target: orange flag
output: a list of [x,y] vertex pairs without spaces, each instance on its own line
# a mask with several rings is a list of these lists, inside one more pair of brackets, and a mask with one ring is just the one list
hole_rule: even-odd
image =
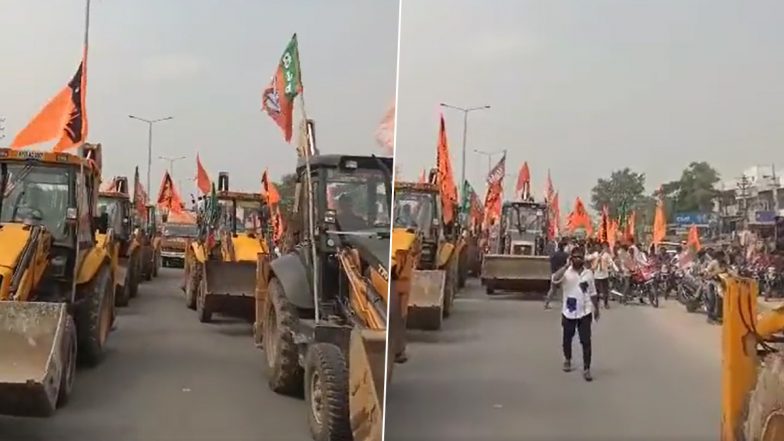
[[625,235],[627,240],[632,240],[635,238],[636,224],[636,212],[632,211],[627,220],[626,231]]
[[551,177],[550,170],[548,169],[545,189],[544,192],[544,200],[548,202],[552,200],[555,192]]
[[198,152],[196,157],[197,173],[197,188],[205,195],[210,193],[211,189],[211,182],[209,177],[207,173],[200,160]]
[[584,205],[580,198],[577,197],[572,211],[569,215],[567,221],[567,227],[571,232],[578,228],[584,228],[588,236],[593,235],[593,226],[590,217],[585,209]]
[[376,140],[383,150],[385,155],[389,156],[393,156],[394,150],[394,138],[395,116],[395,102],[394,99],[390,107],[389,107],[376,131]]
[[692,225],[689,230],[688,234],[687,243],[687,247],[694,247],[695,251],[700,251],[701,247],[698,230],[696,225]]
[[619,228],[618,221],[614,219],[609,221],[607,241],[611,249],[614,249],[617,239],[618,232]]
[[293,127],[293,115],[294,99],[303,89],[301,81],[301,76],[297,37],[294,33],[281,58],[277,68],[267,88],[263,91],[262,100],[262,109],[269,115],[282,131],[286,142],[291,142]]
[[660,197],[657,202],[653,226],[653,235],[652,240],[653,244],[657,245],[663,241],[666,235],[666,220],[664,208],[664,200]]
[[147,214],[145,204],[147,199],[147,195],[140,181],[139,174],[139,168],[140,167],[136,166],[134,176],[134,192],[133,196],[134,204],[136,210],[139,216],[143,219],[147,219]]
[[50,100],[38,114],[19,132],[10,145],[14,149],[19,149],[32,145],[59,139],[52,151],[61,152],[81,145],[86,140],[88,127],[85,106],[86,84],[86,50],[75,74],[66,86]]
[[157,200],[158,207],[162,209],[167,209],[171,212],[178,213],[183,210],[183,205],[180,197],[167,170],[164,175]]
[[530,191],[530,171],[527,162],[524,162],[519,171],[518,176],[516,187],[516,192],[524,199],[529,195]]
[[560,210],[558,193],[553,191],[550,198],[548,199],[549,205],[550,216],[548,229],[550,238],[555,238],[559,236],[560,232]]
[[597,235],[599,241],[604,242],[608,241],[609,231],[609,215],[608,210],[606,204],[602,209],[600,221]]
[[502,192],[503,190],[501,181],[497,181],[489,185],[485,198],[484,209],[485,214],[484,219],[487,226],[490,222],[492,220],[498,221],[500,218],[502,206]]
[[262,192],[267,201],[270,206],[277,205],[280,201],[280,196],[278,191],[274,183],[270,182],[267,169],[264,170],[262,177]]
[[437,181],[441,193],[444,223],[449,224],[453,221],[456,205],[457,207],[457,194],[454,182],[445,126],[445,120],[441,114],[439,134],[437,149]]

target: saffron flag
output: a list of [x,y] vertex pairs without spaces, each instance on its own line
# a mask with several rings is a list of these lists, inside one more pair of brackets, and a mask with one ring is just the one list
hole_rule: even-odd
[[527,199],[530,193],[530,171],[527,162],[524,162],[519,171],[516,186],[516,192],[521,195],[521,199]]
[[487,177],[487,184],[491,185],[498,182],[502,182],[503,178],[506,173],[505,169],[506,153],[502,157],[489,173]]
[[635,237],[636,227],[636,212],[632,211],[629,216],[626,223],[626,231],[625,235],[627,240],[633,241]]
[[279,205],[281,198],[279,193],[275,185],[269,179],[268,171],[265,169],[262,176],[262,193],[269,207],[272,226],[273,238],[274,242],[279,245],[283,237],[284,225],[283,218],[281,214]]
[[607,242],[609,235],[609,215],[607,206],[605,205],[602,209],[598,231],[597,237],[600,242]]
[[166,209],[174,213],[180,213],[183,209],[183,205],[180,197],[175,187],[172,179],[167,170],[164,175],[161,185],[157,201],[158,208]]
[[544,193],[544,199],[547,203],[548,202],[552,200],[555,192],[551,177],[550,171],[548,168],[546,183]]
[[197,175],[196,179],[197,183],[197,187],[202,194],[205,195],[209,193],[211,189],[211,182],[209,177],[204,167],[200,160],[198,152],[196,158],[197,171]]
[[275,205],[279,204],[281,198],[279,193],[276,187],[269,179],[268,171],[265,169],[262,176],[262,193],[266,200],[269,205]]
[[298,47],[296,34],[294,34],[285,49],[270,83],[263,93],[262,102],[262,108],[273,120],[283,132],[285,141],[290,142],[292,137],[293,117],[293,102],[295,97],[302,92],[301,76]]
[[654,217],[652,242],[656,245],[660,244],[664,239],[666,235],[666,218],[664,208],[664,203],[663,198],[661,195],[658,200]]
[[616,244],[619,227],[619,222],[615,219],[609,220],[608,235],[607,241],[609,244],[611,249],[614,249]]
[[500,218],[502,206],[502,196],[503,190],[501,181],[499,181],[489,185],[485,198],[484,209],[486,225],[493,221],[497,222]]
[[380,123],[380,124],[376,131],[376,139],[378,143],[383,150],[385,155],[389,156],[393,156],[394,152],[395,108],[395,103],[394,100],[388,109]]
[[571,232],[578,228],[584,228],[588,236],[592,235],[593,231],[592,223],[590,217],[587,212],[581,199],[577,197],[572,211],[569,215],[567,221],[567,227]]
[[87,121],[85,105],[86,85],[86,52],[75,74],[65,87],[51,99],[37,115],[19,132],[10,145],[14,150],[57,139],[58,141],[52,150],[56,152],[66,151],[84,143],[87,136]]
[[453,178],[451,159],[450,158],[444,117],[441,115],[436,159],[437,167],[437,182],[441,195],[444,223],[449,225],[454,219],[454,214],[457,207],[457,196],[456,187]]
[[560,215],[560,209],[558,193],[553,191],[552,197],[549,203],[550,218],[548,227],[550,239],[557,238],[560,234],[560,226],[561,222]]
[[140,181],[139,169],[136,165],[134,175],[134,191],[133,198],[134,206],[137,212],[138,216],[142,219],[146,219],[147,215],[147,211],[145,205],[147,199],[147,195]]
[[687,243],[687,247],[693,247],[695,251],[699,251],[701,249],[701,245],[699,237],[699,233],[696,225],[692,225],[689,230],[688,234]]

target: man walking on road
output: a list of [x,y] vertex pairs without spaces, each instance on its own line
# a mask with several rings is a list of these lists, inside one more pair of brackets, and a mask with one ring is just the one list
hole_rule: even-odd
[[618,273],[619,270],[614,261],[610,250],[608,242],[602,242],[600,250],[592,254],[591,258],[591,262],[594,274],[595,284],[597,292],[601,299],[604,303],[605,309],[609,309],[609,280],[610,270]]
[[567,245],[565,241],[558,242],[557,250],[550,256],[551,276],[551,280],[550,287],[545,299],[545,309],[549,309],[549,305],[555,295],[560,292],[560,287],[553,283],[552,282],[552,276],[557,272],[563,268],[565,268],[568,262],[569,256],[565,249]]
[[592,350],[591,345],[591,330],[592,320],[599,320],[600,312],[597,293],[593,277],[592,271],[584,267],[585,251],[578,247],[573,249],[570,256],[571,265],[553,275],[553,282],[560,285],[563,294],[562,317],[562,346],[564,358],[563,371],[568,372],[572,370],[572,344],[575,333],[578,333],[582,348],[583,362],[583,376],[586,381],[592,381],[592,376],[590,370]]

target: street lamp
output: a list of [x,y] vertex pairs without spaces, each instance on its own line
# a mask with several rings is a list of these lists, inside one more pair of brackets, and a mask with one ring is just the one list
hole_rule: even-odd
[[150,175],[151,171],[152,153],[152,127],[154,123],[156,123],[173,119],[173,116],[170,116],[153,120],[146,119],[132,115],[128,115],[129,118],[138,120],[144,122],[148,124],[148,143],[147,178],[147,193],[151,192],[150,191],[151,181]]
[[162,156],[157,157],[161,160],[166,161],[170,164],[168,168],[169,174],[172,180],[173,183],[174,181],[174,163],[177,161],[182,160],[187,158],[186,156],[172,157]]
[[459,186],[461,189],[461,193],[465,192],[463,188],[465,180],[466,156],[466,148],[467,130],[468,114],[473,111],[490,109],[489,105],[470,107],[465,108],[463,107],[455,106],[445,103],[440,103],[440,107],[448,108],[460,111],[464,114],[463,128],[462,151],[461,178]]

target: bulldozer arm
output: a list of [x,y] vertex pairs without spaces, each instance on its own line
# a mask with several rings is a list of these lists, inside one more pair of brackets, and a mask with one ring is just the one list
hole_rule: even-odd
[[55,411],[62,376],[65,371],[65,363],[62,348],[66,332],[66,325],[70,319],[65,303],[29,302],[19,302],[3,301],[0,305],[0,414],[23,416],[48,416]]
[[438,330],[442,325],[445,288],[446,284],[446,270],[413,270],[411,276],[410,291],[409,295],[406,322],[408,329]]
[[546,293],[549,288],[551,275],[550,270],[549,258],[545,256],[534,256],[490,254],[484,256],[482,264],[481,275],[482,282],[487,288],[488,294],[492,294],[494,289],[523,292],[537,292]]
[[354,328],[351,332],[349,352],[349,410],[353,439],[365,441],[380,441],[382,437],[383,405],[386,350],[386,332],[382,330],[374,330]]

